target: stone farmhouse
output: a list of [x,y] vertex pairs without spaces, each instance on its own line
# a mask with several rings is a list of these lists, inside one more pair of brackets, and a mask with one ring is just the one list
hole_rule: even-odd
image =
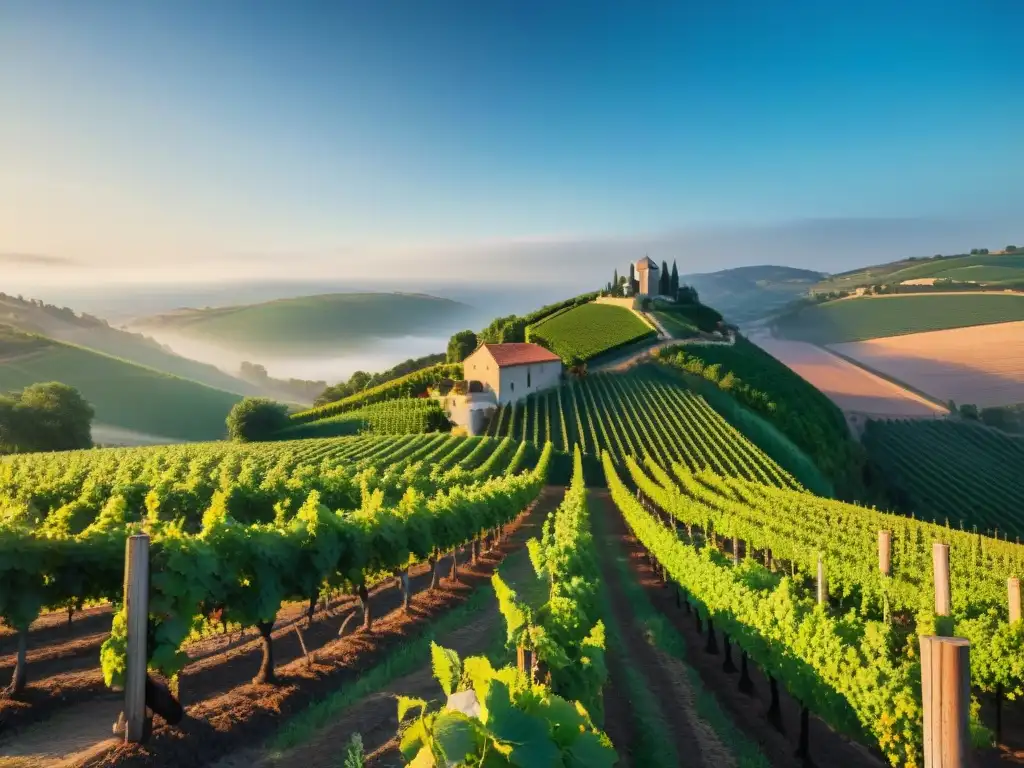
[[481,381],[484,391],[494,393],[497,404],[502,405],[524,398],[531,393],[556,386],[560,380],[562,372],[562,363],[559,357],[544,347],[531,343],[508,343],[490,344],[486,343],[481,345],[463,361],[464,378],[469,381]]
[[484,343],[463,360],[463,374],[465,381],[439,398],[449,418],[455,425],[464,427],[470,435],[479,434],[496,407],[522,399],[535,392],[557,386],[561,379],[563,366],[559,357],[543,347],[530,343],[506,343],[492,344]]

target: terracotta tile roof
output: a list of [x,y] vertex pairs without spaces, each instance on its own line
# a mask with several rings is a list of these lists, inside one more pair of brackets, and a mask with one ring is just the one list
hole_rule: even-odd
[[483,345],[493,357],[499,367],[503,367],[559,361],[559,357],[545,348],[533,343],[502,343],[496,344],[487,343]]

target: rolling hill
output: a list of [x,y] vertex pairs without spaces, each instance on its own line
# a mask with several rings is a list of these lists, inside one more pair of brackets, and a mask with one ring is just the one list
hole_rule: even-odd
[[98,352],[37,335],[23,333],[8,326],[0,326],[0,391],[17,390],[34,383],[60,381],[78,389],[96,410],[95,421],[124,430],[167,438],[187,440],[204,440],[221,438],[226,434],[225,419],[232,406],[241,399],[240,395],[210,387]]
[[908,280],[939,279],[967,282],[975,282],[988,286],[1024,286],[1024,251],[1018,250],[1008,253],[940,255],[924,258],[911,258],[830,275],[812,287],[815,292],[843,291],[871,285],[888,284],[898,284]]
[[776,318],[773,324],[776,333],[783,337],[822,345],[858,341],[916,333],[1024,320],[1024,295],[1001,293],[984,294],[970,293],[935,293],[856,297],[804,307]]
[[710,273],[683,275],[679,281],[697,288],[702,303],[714,307],[731,322],[740,323],[755,320],[783,307],[796,298],[805,294],[825,277],[824,273],[781,266],[763,265],[730,269]]
[[466,323],[472,311],[468,305],[423,294],[388,293],[338,293],[278,300],[258,304],[218,308],[186,309],[136,320],[132,327],[154,333],[165,331],[211,342],[224,344],[251,354],[299,355],[332,350],[354,349],[370,345],[377,338],[450,333]]
[[256,395],[268,393],[266,389],[226,373],[215,366],[199,362],[179,355],[143,334],[129,332],[112,327],[104,320],[84,313],[76,314],[72,309],[50,305],[38,300],[25,299],[0,293],[0,322],[30,334],[36,334],[103,353],[216,388],[245,395]]
[[569,364],[575,359],[588,361],[600,355],[655,335],[656,331],[631,310],[620,306],[592,303],[588,303],[554,315],[531,328],[531,339],[548,348]]

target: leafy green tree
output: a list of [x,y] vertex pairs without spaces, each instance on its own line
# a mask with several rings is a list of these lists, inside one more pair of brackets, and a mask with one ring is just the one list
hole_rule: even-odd
[[16,423],[18,402],[14,397],[0,396],[0,454],[15,452],[18,447],[18,435]]
[[464,330],[456,333],[450,338],[447,349],[446,361],[449,363],[460,363],[477,348],[477,336],[475,332],[471,330]]
[[507,343],[524,342],[527,323],[525,318],[513,315],[506,319],[504,323],[499,327],[497,335],[497,343]]
[[289,420],[286,406],[266,398],[256,398],[246,397],[233,407],[226,420],[230,440],[243,442],[261,441],[271,439],[275,433],[289,425]]
[[1016,245],[1007,245],[1004,249],[1005,252],[1010,253],[1016,252],[1018,248]]
[[369,384],[371,380],[371,375],[367,372],[359,370],[353,373],[348,380],[348,386],[353,393],[365,389]]
[[33,384],[12,396],[0,398],[0,452],[50,451],[79,449],[92,447],[91,428],[94,410],[75,388],[58,382]]

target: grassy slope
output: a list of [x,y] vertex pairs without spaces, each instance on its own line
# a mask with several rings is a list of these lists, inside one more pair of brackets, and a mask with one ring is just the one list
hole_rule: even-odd
[[715,307],[731,322],[741,323],[760,318],[784,306],[794,299],[807,293],[810,287],[822,279],[823,273],[800,269],[767,265],[731,269],[710,273],[681,276],[680,282],[696,288],[703,303]]
[[1024,281],[1024,253],[1005,254],[963,255],[934,259],[903,260],[864,268],[831,276],[814,287],[816,291],[846,290],[872,284],[890,284],[912,279],[949,277],[958,280],[971,280],[985,282]]
[[654,311],[653,315],[669,333],[673,337],[678,339],[695,337],[699,334],[699,330],[696,325],[687,319],[677,314],[660,311]]
[[299,351],[329,346],[333,349],[356,346],[375,337],[389,337],[447,331],[469,312],[469,307],[454,301],[418,294],[357,293],[309,296],[236,307],[182,311],[138,320],[137,327],[155,330],[163,329],[210,340],[235,345],[247,350],[277,351]]
[[[850,437],[843,414],[837,406],[822,393],[779,361],[740,335],[734,345],[683,345],[662,350],[658,357],[667,368],[682,372],[689,384],[706,397],[714,408],[789,471],[818,493],[832,495],[812,472],[806,472],[801,459],[805,456],[810,458],[843,498],[859,498],[862,492],[858,476],[862,461],[858,447]],[[768,429],[757,423],[761,419],[771,425],[787,439],[782,441]],[[747,408],[761,418],[755,420],[742,412]]]
[[795,314],[782,317],[778,322],[778,331],[785,337],[820,344],[840,343],[954,328],[1024,320],[1024,295],[995,293],[991,294],[912,294],[848,299],[806,308]]
[[26,301],[0,295],[0,320],[28,333],[36,333],[60,341],[91,349],[223,390],[250,395],[262,394],[258,387],[226,373],[213,366],[183,357],[165,349],[156,342],[139,334],[131,333],[79,317],[64,315],[58,316]]
[[870,459],[883,470],[894,488],[893,498],[899,508],[922,519],[934,519],[939,525],[948,520],[954,529],[962,521],[965,526],[977,525],[980,533],[998,529],[1002,535],[1018,536],[1024,533],[1024,492],[1018,480],[1024,472],[1024,444],[1021,440],[975,424],[954,420],[912,420],[908,421],[873,421],[868,424],[863,441]]
[[600,354],[656,333],[633,312],[623,307],[590,303],[557,315],[533,327],[533,338],[545,341],[547,346],[566,362],[576,356],[588,360]]
[[137,432],[187,440],[217,439],[225,436],[225,417],[240,396],[166,374],[87,349],[8,331],[3,338],[10,340],[11,336],[34,339],[34,349],[25,354],[11,354],[2,358],[7,344],[0,345],[0,391],[17,390],[34,383],[57,381],[76,387],[95,409],[97,422]]

